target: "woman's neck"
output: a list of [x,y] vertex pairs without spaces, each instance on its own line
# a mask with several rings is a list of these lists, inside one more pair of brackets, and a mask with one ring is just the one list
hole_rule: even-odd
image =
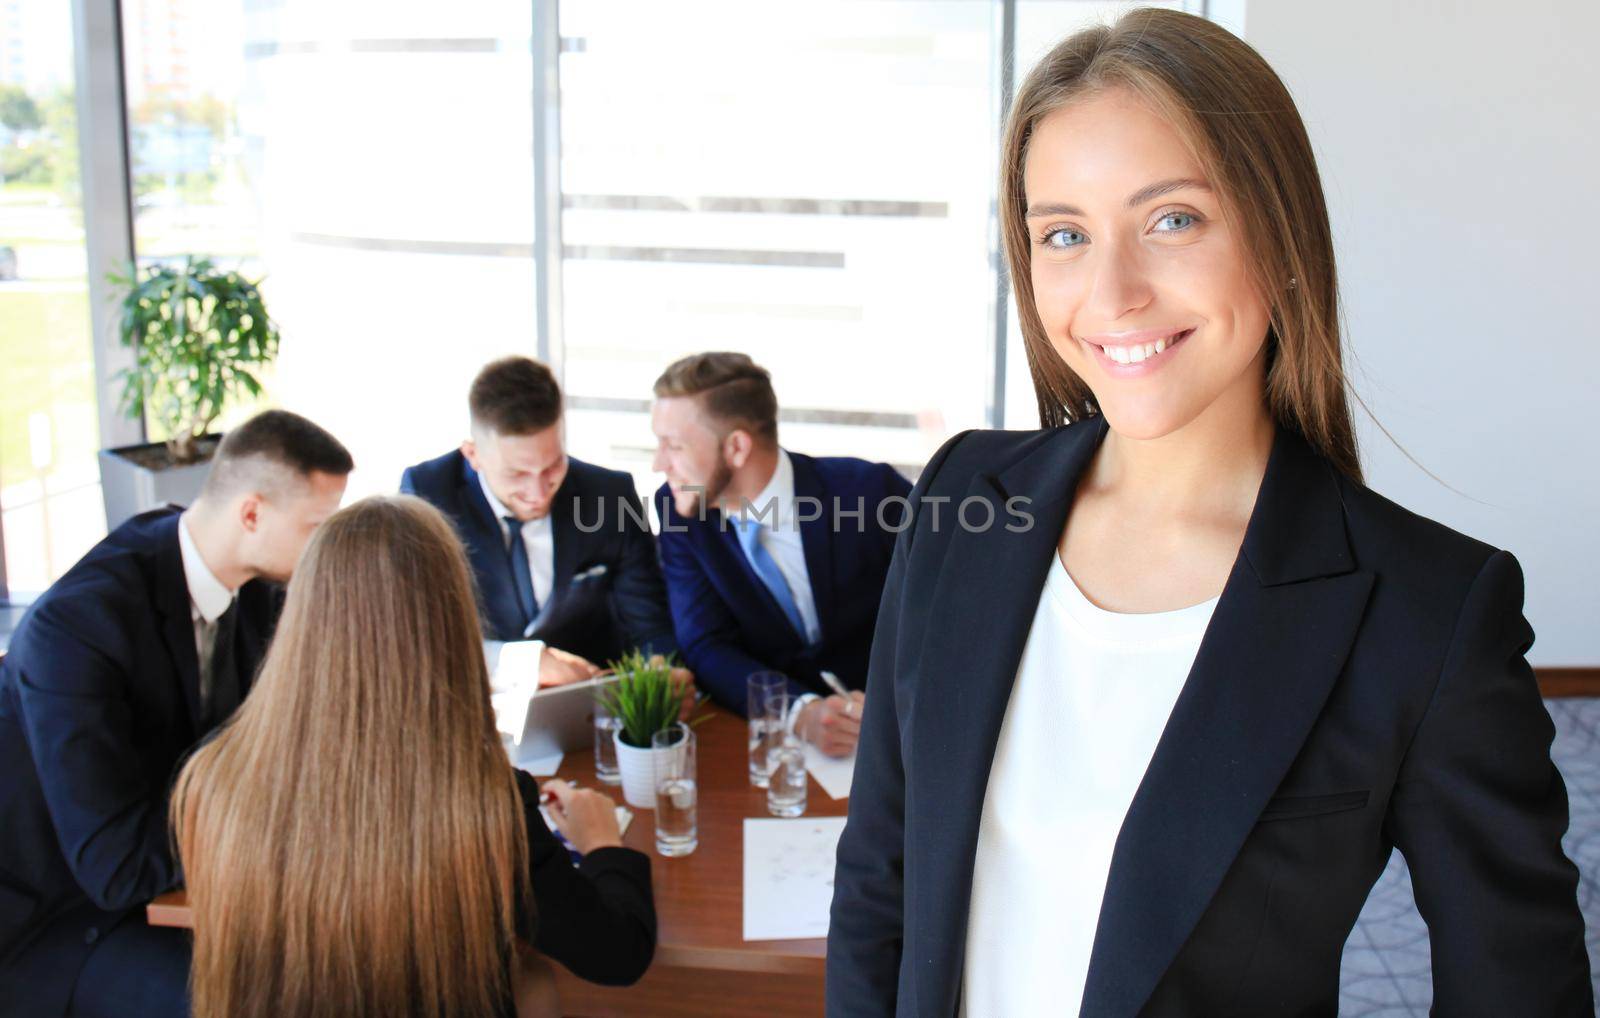
[[1255,399],[1218,400],[1185,426],[1155,439],[1130,438],[1110,429],[1085,480],[1090,489],[1113,500],[1164,515],[1235,516],[1249,517],[1269,458],[1275,434],[1275,423],[1258,393]]

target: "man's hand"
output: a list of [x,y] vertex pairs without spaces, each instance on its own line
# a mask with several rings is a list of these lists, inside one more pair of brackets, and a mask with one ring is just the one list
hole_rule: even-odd
[[853,690],[848,697],[835,694],[812,702],[802,708],[795,724],[796,731],[807,741],[817,746],[824,754],[835,757],[847,756],[855,749],[859,736],[861,715],[864,702],[864,693]]
[[581,657],[547,645],[541,653],[539,671],[539,688],[565,685],[590,679],[600,674],[601,669]]
[[671,677],[679,692],[681,703],[679,721],[687,722],[695,706],[696,698],[696,689],[692,671],[686,668],[678,667],[671,670]]
[[[694,706],[696,692],[692,670],[682,667],[673,667],[670,671],[670,677],[681,699],[679,721],[687,722]],[[662,667],[668,662],[662,654],[652,654],[648,662],[655,667]]]

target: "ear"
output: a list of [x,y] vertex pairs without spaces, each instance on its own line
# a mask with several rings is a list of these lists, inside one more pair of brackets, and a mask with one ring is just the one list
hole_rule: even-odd
[[740,469],[748,460],[753,449],[754,442],[750,434],[742,429],[736,429],[723,440],[723,450],[726,461],[732,469]]
[[254,533],[260,525],[260,509],[264,498],[258,493],[252,493],[241,498],[237,503],[237,517],[244,530],[249,533]]
[[460,450],[463,456],[476,472],[481,470],[477,456],[477,450],[475,441],[469,438],[461,443]]

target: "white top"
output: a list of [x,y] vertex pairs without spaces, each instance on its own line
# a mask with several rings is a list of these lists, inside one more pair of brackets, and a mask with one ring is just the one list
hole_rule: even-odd
[[[788,453],[780,448],[774,473],[762,491],[749,502],[750,510],[745,516],[760,523],[757,540],[773,558],[789,588],[806,629],[807,642],[816,643],[820,637],[820,626],[812,588],[809,579],[795,501],[793,465]],[[746,508],[742,505],[731,510],[736,515]]]
[[216,634],[216,623],[232,604],[235,595],[214,574],[204,561],[187,526],[187,520],[180,515],[178,526],[180,553],[191,606],[191,620],[198,660],[200,681],[200,698],[203,711],[208,711],[211,692],[209,685],[209,665]]
[[[520,535],[525,545],[535,597],[540,611],[545,607],[551,594],[554,580],[554,544],[551,517],[547,515],[520,524]],[[515,515],[493,494],[484,476],[479,474],[480,484],[484,495],[500,527],[503,539],[509,542],[510,530],[505,518]]]
[[1078,1013],[1114,846],[1125,816],[1188,675],[1217,599],[1167,613],[1125,614],[1100,609],[1084,596],[1054,553],[1021,659],[991,767],[981,818],[966,938],[961,1015],[975,1018]]

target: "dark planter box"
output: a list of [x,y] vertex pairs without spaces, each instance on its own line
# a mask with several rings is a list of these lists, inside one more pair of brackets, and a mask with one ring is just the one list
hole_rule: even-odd
[[188,506],[199,493],[209,472],[210,459],[221,436],[209,435],[199,440],[203,459],[193,464],[172,465],[163,443],[153,443],[103,450],[98,453],[108,532],[138,513],[169,504]]

